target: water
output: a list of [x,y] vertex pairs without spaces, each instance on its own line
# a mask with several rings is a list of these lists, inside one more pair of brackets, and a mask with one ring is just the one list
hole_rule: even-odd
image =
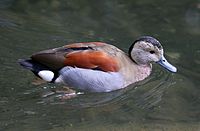
[[[101,131],[106,130],[142,130],[146,131],[153,130],[171,131],[175,130],[186,131],[190,130],[195,131],[200,130],[200,90],[199,86],[200,82],[200,36],[200,0],[170,1],[160,1],[146,0],[126,1],[118,0],[104,1],[54,0],[47,1],[45,0],[1,0],[0,3],[0,63],[1,72],[0,77],[0,130],[16,131],[17,130],[46,130],[50,131],[63,130],[97,130]],[[164,47],[168,60],[178,68],[178,73],[172,74],[155,65],[151,76],[138,84],[132,85],[125,89],[109,93],[86,93],[70,100],[62,100],[58,99],[58,93],[47,97],[41,97],[53,88],[59,88],[59,85],[47,84],[38,85],[38,86],[31,84],[34,78],[33,74],[21,68],[17,63],[18,58],[26,58],[36,51],[61,46],[67,43],[89,41],[101,41],[113,44],[126,51],[135,38],[142,35],[150,35],[159,39]]]

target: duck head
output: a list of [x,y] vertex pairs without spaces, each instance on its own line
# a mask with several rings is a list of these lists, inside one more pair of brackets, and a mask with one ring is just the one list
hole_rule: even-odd
[[139,38],[131,45],[131,47],[129,49],[129,55],[132,60],[139,65],[147,65],[153,62],[155,62],[157,63],[166,69],[172,72],[177,72],[177,69],[166,60],[164,56],[164,51],[162,46],[158,40],[152,37],[148,36],[143,36]]

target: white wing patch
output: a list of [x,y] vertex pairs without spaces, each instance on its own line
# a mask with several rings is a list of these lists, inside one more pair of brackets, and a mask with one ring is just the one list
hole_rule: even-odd
[[46,70],[41,70],[43,71],[39,71],[38,74],[42,79],[48,82],[51,82],[54,77],[54,73],[52,71]]

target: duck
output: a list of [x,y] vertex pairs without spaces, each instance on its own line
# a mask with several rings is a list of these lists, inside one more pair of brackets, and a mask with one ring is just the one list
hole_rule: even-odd
[[162,46],[159,41],[155,38],[150,36],[141,36],[134,41],[131,45],[127,53],[113,45],[102,42],[83,42],[68,44],[61,47],[46,50],[37,52],[32,54],[29,58],[25,59],[19,59],[18,61],[21,66],[31,71],[38,77],[48,82],[53,83],[60,83],[66,85],[72,89],[93,92],[109,92],[117,90],[122,89],[132,84],[143,80],[151,74],[152,70],[152,63],[156,63],[160,65],[170,72],[174,73],[177,72],[177,68],[168,62],[164,56],[164,51]]

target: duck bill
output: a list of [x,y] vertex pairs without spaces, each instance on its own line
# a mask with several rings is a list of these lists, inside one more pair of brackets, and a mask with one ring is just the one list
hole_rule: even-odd
[[172,65],[166,60],[164,56],[162,56],[162,58],[157,62],[155,63],[157,63],[169,71],[174,73],[177,72],[177,68]]

